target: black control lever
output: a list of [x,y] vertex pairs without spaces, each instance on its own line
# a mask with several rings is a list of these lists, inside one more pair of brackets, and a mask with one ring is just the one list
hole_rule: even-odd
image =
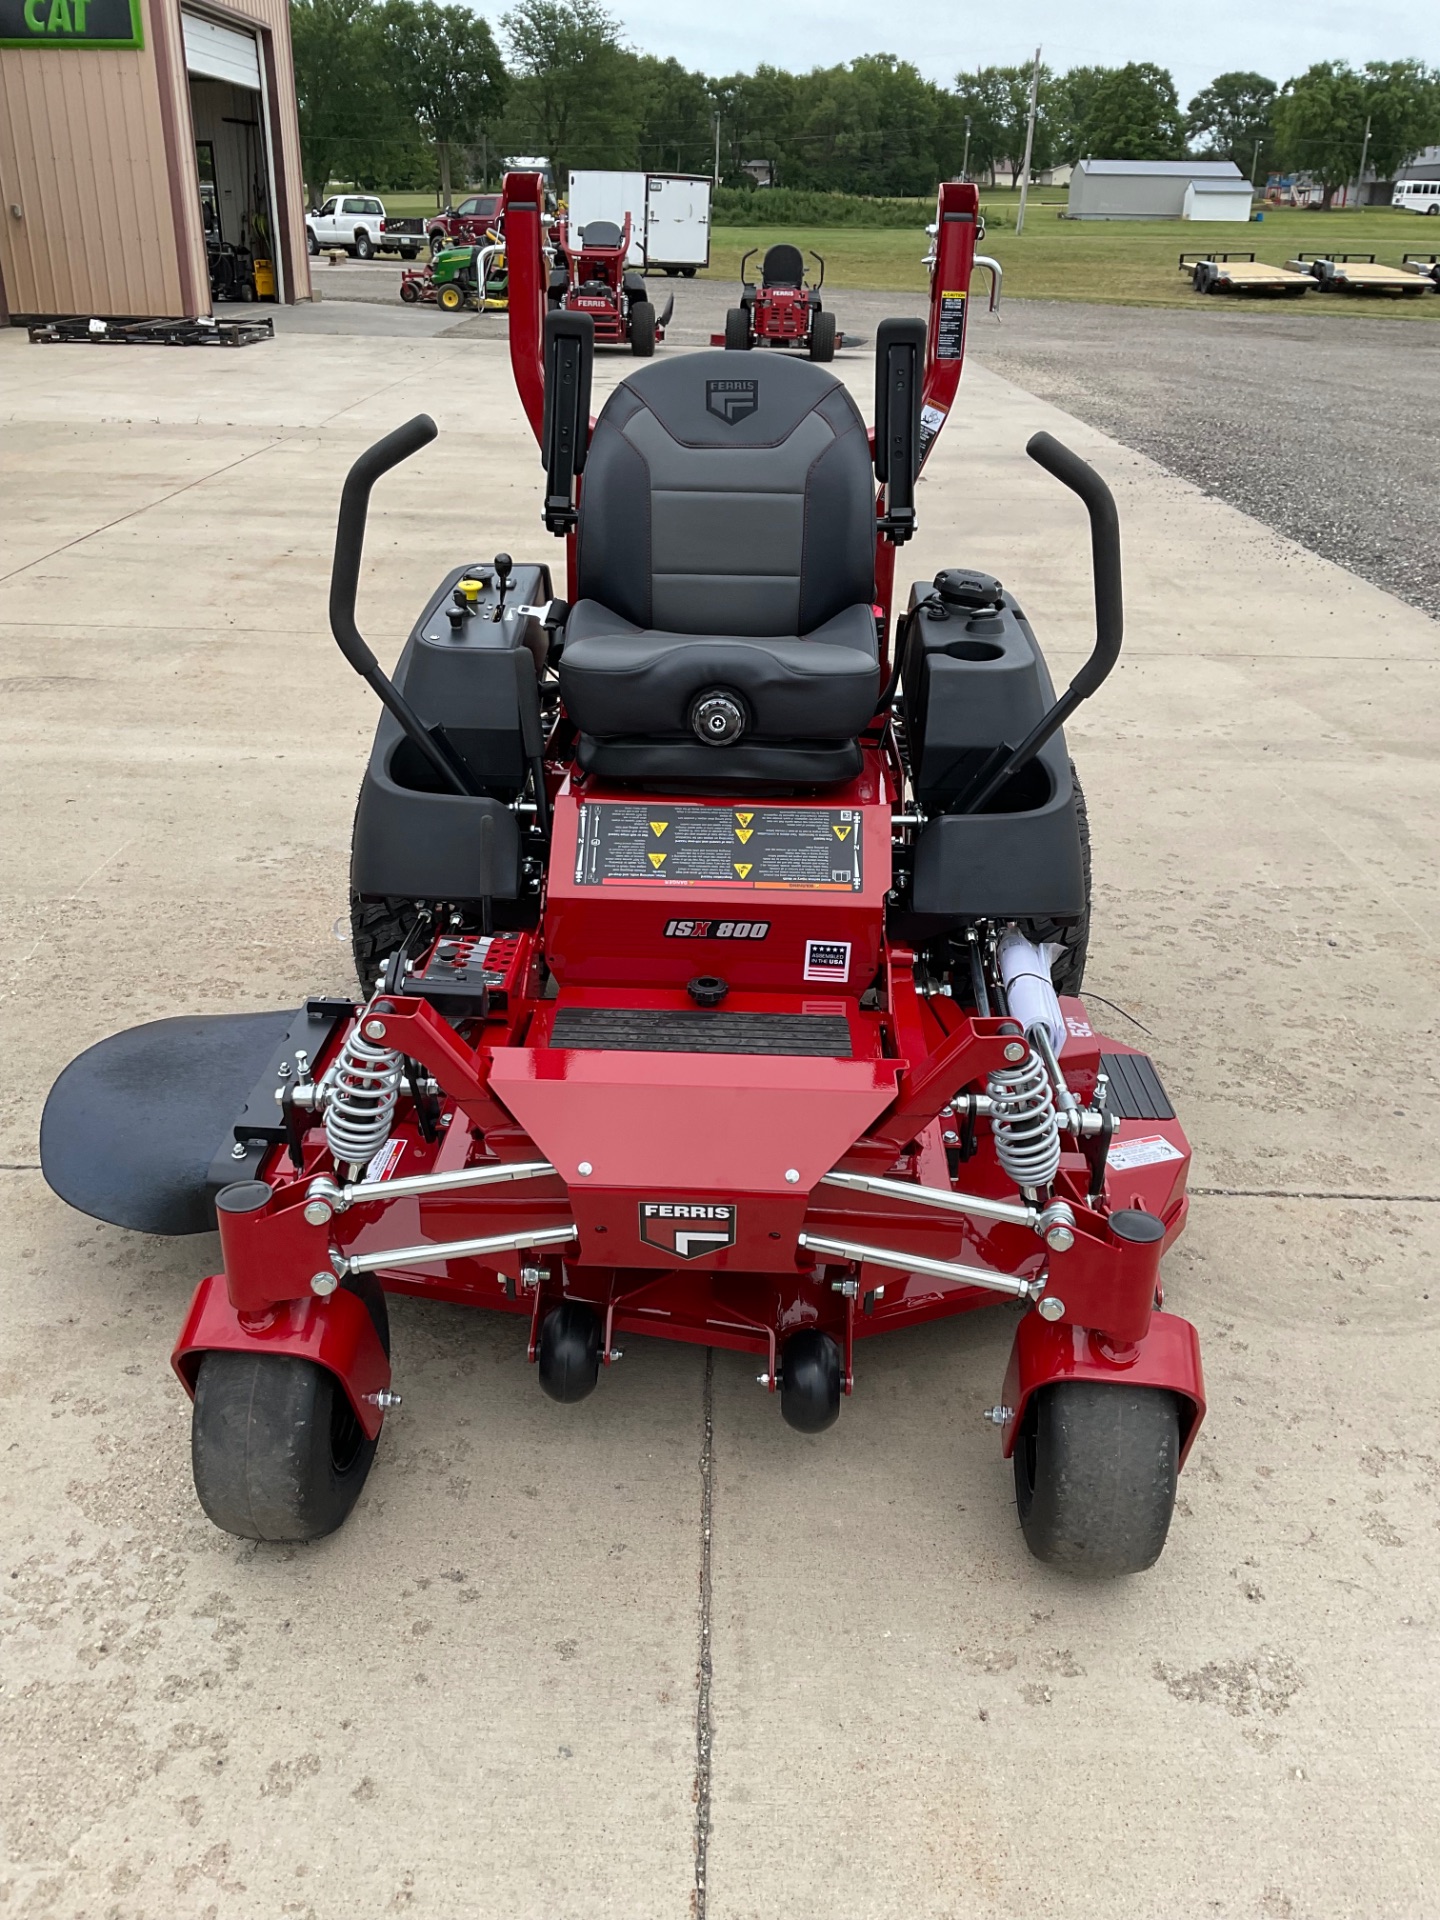
[[507,553],[502,552],[495,555],[493,564],[498,586],[498,603],[495,615],[497,621],[504,613],[505,599],[513,569],[513,558]]
[[480,791],[444,736],[431,730],[386,675],[356,625],[355,614],[361,560],[371,492],[378,479],[435,439],[439,430],[431,417],[421,414],[403,424],[361,454],[351,467],[342,490],[332,568],[329,608],[331,630],[346,660],[374,691],[408,737],[450,789],[471,798]]
[[1028,764],[1081,703],[1099,689],[1119,659],[1123,635],[1123,597],[1118,514],[1113,496],[1104,480],[1087,462],[1043,430],[1027,442],[1027,454],[1082,499],[1090,516],[1097,639],[1091,654],[1062,696],[1016,748],[999,748],[971,791],[963,795],[952,811],[963,814],[979,812],[1012,776]]

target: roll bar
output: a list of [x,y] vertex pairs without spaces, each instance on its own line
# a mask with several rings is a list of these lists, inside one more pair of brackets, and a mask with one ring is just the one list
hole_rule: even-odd
[[478,788],[440,730],[430,730],[382,669],[359,630],[355,618],[359,574],[371,492],[378,479],[435,439],[439,430],[432,418],[421,413],[402,425],[361,454],[349,471],[341,494],[329,598],[329,616],[332,633],[345,659],[370,686],[449,789],[466,796],[478,795]]
[[1119,659],[1123,635],[1123,597],[1118,512],[1109,487],[1095,469],[1047,432],[1041,431],[1027,442],[1026,454],[1082,499],[1090,518],[1096,626],[1096,640],[1091,654],[1063,695],[1016,748],[1000,748],[974,788],[952,809],[959,813],[975,813],[988,803],[1007,781],[1029,763],[1079,705],[1099,689]]
[[546,314],[543,328],[544,384],[541,449],[546,475],[546,492],[543,513],[545,527],[555,535],[567,535],[576,525],[575,480],[583,472],[588,445],[594,352],[594,324],[590,314],[553,310]]
[[886,319],[877,330],[876,399],[874,458],[876,477],[885,486],[885,511],[878,521],[879,530],[896,547],[909,539],[916,529],[915,484],[920,469],[921,399],[925,367],[926,325],[920,319]]

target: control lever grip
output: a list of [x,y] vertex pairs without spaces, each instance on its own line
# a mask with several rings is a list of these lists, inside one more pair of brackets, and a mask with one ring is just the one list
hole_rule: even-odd
[[376,658],[357,628],[355,615],[359,576],[371,492],[378,479],[435,439],[439,430],[431,417],[421,414],[406,422],[362,453],[351,466],[342,489],[330,586],[329,615],[332,633],[344,656],[357,673],[368,679],[379,669]]
[[1046,431],[1035,433],[1025,447],[1029,456],[1082,499],[1090,518],[1097,636],[1091,654],[1061,697],[1016,748],[998,747],[969,790],[957,802],[952,811],[963,814],[979,812],[1012,777],[1028,764],[1075,710],[1101,686],[1119,659],[1123,636],[1123,599],[1118,514],[1113,495],[1102,477],[1090,465]]
[[342,490],[331,579],[329,610],[331,630],[347,662],[369,684],[398,724],[451,790],[470,797],[479,792],[471,776],[442,734],[429,728],[383,670],[355,624],[355,609],[370,495],[376,480],[435,439],[439,430],[431,417],[419,414],[363,452],[352,465]]
[[1089,515],[1091,528],[1093,579],[1097,640],[1091,656],[1069,684],[1077,703],[1091,696],[1106,679],[1119,658],[1123,636],[1123,595],[1118,510],[1108,485],[1094,468],[1047,432],[1040,431],[1027,442],[1027,455],[1082,499]]

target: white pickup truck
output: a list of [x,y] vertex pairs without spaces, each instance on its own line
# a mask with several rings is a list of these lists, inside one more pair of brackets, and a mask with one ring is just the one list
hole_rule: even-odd
[[[375,195],[356,193],[330,197],[319,210],[306,214],[308,252],[313,255],[329,248],[342,248],[358,259],[367,260],[380,251],[398,251],[405,259],[415,259],[426,240],[420,222],[387,222],[383,204]],[[417,231],[403,231],[410,226]]]

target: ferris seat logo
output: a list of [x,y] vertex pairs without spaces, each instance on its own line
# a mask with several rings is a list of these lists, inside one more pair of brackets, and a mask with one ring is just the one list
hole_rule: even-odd
[[639,1202],[639,1229],[641,1242],[682,1259],[690,1260],[735,1245],[737,1210],[733,1203],[663,1202]]

